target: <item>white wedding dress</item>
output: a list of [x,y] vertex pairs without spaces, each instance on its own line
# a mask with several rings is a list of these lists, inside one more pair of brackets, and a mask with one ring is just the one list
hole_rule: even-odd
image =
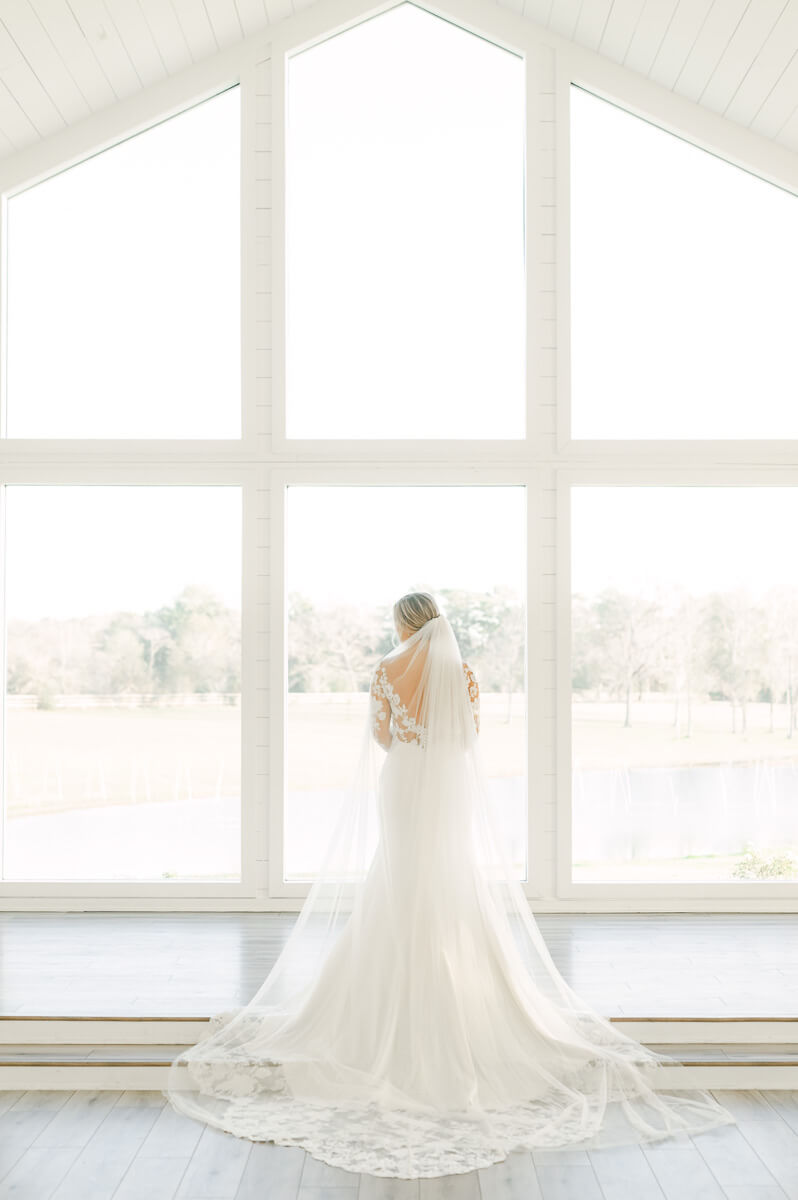
[[[176,1109],[240,1137],[303,1147],[316,1158],[351,1171],[410,1179],[466,1172],[502,1160],[513,1148],[606,1146],[678,1138],[735,1120],[707,1091],[655,1089],[658,1063],[676,1063],[628,1038],[588,1006],[559,975],[506,858],[479,746],[479,691],[445,615],[428,622],[387,655],[374,671],[359,766],[341,805],[327,857],[275,966],[249,1005],[212,1017],[210,1033],[173,1062],[165,1094]],[[378,743],[388,750],[377,769]]]

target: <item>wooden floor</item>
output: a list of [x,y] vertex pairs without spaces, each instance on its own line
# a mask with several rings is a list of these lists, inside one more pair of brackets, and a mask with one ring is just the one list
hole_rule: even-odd
[[[405,1181],[353,1175],[322,1164],[300,1150],[237,1139],[174,1112],[159,1091],[0,1091],[0,1200],[412,1200],[704,1200],[798,1200],[798,1091],[723,1091],[714,1094],[735,1113],[739,1123],[695,1136],[689,1146],[660,1143],[595,1151],[515,1152],[499,1165],[471,1173],[430,1180]],[[204,1017],[247,1002],[268,973],[296,918],[293,914],[236,914],[4,913],[0,915],[0,1015],[61,1016]],[[796,1016],[798,1009],[798,916],[787,914],[543,915],[537,920],[559,971],[580,994],[607,1016],[656,1017]]]
[[717,1098],[735,1112],[739,1123],[696,1135],[688,1146],[669,1147],[664,1143],[590,1151],[516,1151],[502,1163],[467,1174],[414,1182],[356,1175],[325,1165],[298,1149],[240,1140],[177,1114],[157,1092],[0,1092],[0,1195],[5,1200],[206,1200],[612,1200],[797,1200],[798,1194],[798,1092],[721,1092]]
[[[248,1002],[270,970],[294,922],[296,914],[104,913],[0,913],[0,1015],[207,1016]],[[540,914],[537,921],[557,967],[572,987],[605,1016],[796,1016],[798,1008],[798,914]]]

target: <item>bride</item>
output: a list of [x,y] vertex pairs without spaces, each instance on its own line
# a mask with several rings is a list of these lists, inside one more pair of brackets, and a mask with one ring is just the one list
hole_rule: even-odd
[[212,1017],[209,1034],[171,1063],[165,1095],[177,1110],[242,1138],[304,1147],[313,1157],[350,1171],[409,1179],[465,1172],[503,1160],[512,1149],[566,1146],[582,1149],[687,1136],[735,1120],[707,1091],[655,1091],[658,1064],[678,1065],[621,1033],[577,995],[558,973],[507,857],[480,752],[478,684],[432,594],[416,591],[400,597],[393,609],[399,642],[373,670],[359,762],[339,810],[325,859],[274,967],[247,1006]]

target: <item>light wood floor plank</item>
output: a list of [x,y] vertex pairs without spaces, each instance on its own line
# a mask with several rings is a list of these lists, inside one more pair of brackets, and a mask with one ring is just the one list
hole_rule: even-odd
[[0,1194],[4,1200],[48,1200],[80,1152],[75,1146],[65,1148],[54,1148],[28,1149],[13,1168],[0,1183]]
[[728,1186],[724,1190],[724,1196],[729,1200],[788,1200],[786,1193],[779,1187],[766,1187]]
[[736,1126],[722,1126],[696,1135],[691,1139],[721,1186],[729,1185],[770,1186],[778,1182]]
[[[761,1091],[716,1093],[738,1117],[738,1125],[697,1134],[687,1146],[672,1147],[657,1143],[590,1151],[561,1149],[514,1152],[501,1163],[467,1174],[420,1180],[404,1180],[362,1175],[327,1166],[298,1148],[238,1139],[178,1114],[155,1093],[18,1093],[0,1121],[6,1120],[6,1143],[0,1147],[0,1197],[21,1200],[798,1200],[798,1132],[781,1117],[784,1111],[793,1116],[798,1094]],[[183,1155],[175,1152],[188,1127],[192,1129],[191,1145],[183,1140]]]
[[3,1180],[17,1163],[26,1151],[26,1147],[11,1143],[4,1145],[0,1145],[0,1188]]
[[117,1107],[151,1108],[162,1109],[166,1106],[167,1102],[161,1091],[155,1090],[123,1090],[119,1096]]
[[176,1157],[162,1158],[147,1157],[143,1158],[139,1155],[132,1162],[113,1194],[113,1200],[172,1200],[181,1182],[190,1161],[188,1157],[181,1159]]
[[[205,1016],[247,1004],[270,971],[296,920],[295,913],[0,913],[0,1014],[57,1015]],[[575,990],[606,1015],[790,1015],[798,985],[798,914],[634,914],[565,914],[536,914],[536,920],[557,967]],[[212,945],[218,970],[207,979],[208,944]]]
[[479,1178],[477,1171],[442,1177],[423,1179],[419,1180],[419,1190],[420,1200],[480,1200]]
[[86,1145],[78,1154],[63,1180],[51,1196],[53,1200],[110,1200],[137,1154],[157,1116],[157,1109],[147,1106],[120,1105],[119,1099]]
[[641,1147],[667,1200],[724,1200],[724,1191],[695,1146],[667,1147],[654,1143]]
[[591,1165],[562,1164],[558,1165],[535,1166],[543,1200],[603,1200],[600,1186]]
[[739,1120],[780,1120],[779,1114],[768,1101],[761,1090],[751,1089],[747,1090],[723,1089],[715,1089],[711,1094]]
[[119,1099],[119,1093],[107,1091],[74,1092],[33,1142],[34,1148],[53,1147],[84,1147],[99,1127]]
[[628,1200],[632,1196],[637,1200],[663,1200],[664,1192],[657,1181],[651,1166],[639,1146],[630,1145],[589,1150],[589,1158],[605,1200]]
[[531,1152],[527,1150],[517,1150],[508,1155],[502,1162],[477,1170],[482,1200],[543,1200]]
[[139,1152],[140,1157],[169,1158],[167,1157],[190,1158],[193,1154],[205,1127],[204,1123],[193,1119],[177,1111],[167,1103],[161,1110]]
[[305,1158],[303,1171],[300,1180],[300,1194],[306,1189],[315,1187],[340,1188],[357,1188],[359,1184],[359,1174],[341,1169],[318,1160],[308,1153]]
[[537,1148],[532,1151],[532,1156],[535,1166],[591,1166],[587,1151],[582,1149],[570,1149],[563,1147],[554,1149]]
[[232,1136],[208,1125],[203,1131],[176,1195],[176,1200],[233,1200],[240,1184],[253,1145],[250,1141]]
[[52,1112],[59,1110],[66,1102],[72,1093],[68,1091],[58,1090],[30,1090],[24,1092],[13,1107],[15,1111],[40,1110],[48,1110]]
[[[358,1200],[419,1200],[420,1189],[418,1180],[407,1180],[367,1175],[363,1174],[360,1178]],[[534,1200],[531,1196],[528,1200]]]
[[32,1092],[10,1091],[1,1094],[5,1103],[0,1103],[0,1111],[5,1119],[0,1119],[0,1181],[5,1179],[37,1138],[58,1115],[59,1111],[69,1100],[70,1094],[66,1092]]
[[762,1093],[767,1102],[794,1131],[798,1132],[798,1091],[788,1090],[774,1090]]
[[[42,1092],[42,1104],[36,1104],[29,1099],[38,1093],[25,1092],[0,1118],[0,1147],[5,1147],[27,1149],[54,1118],[57,1112],[66,1102],[71,1093],[65,1092],[60,1093]],[[58,1104],[54,1102],[53,1096],[58,1096]]]
[[19,1101],[24,1094],[23,1090],[13,1091],[0,1091],[0,1116]]
[[298,1147],[287,1147],[268,1142],[253,1144],[234,1200],[276,1200],[296,1200],[306,1157],[305,1151]]
[[315,1187],[301,1188],[299,1192],[300,1200],[354,1200],[357,1196],[357,1189],[352,1187],[332,1187],[323,1186]]
[[75,1151],[76,1156],[57,1187],[51,1194],[52,1200],[85,1200],[89,1196],[94,1200],[110,1200],[133,1161],[135,1151],[129,1148],[115,1148],[111,1146],[102,1146],[86,1151]]
[[739,1131],[761,1160],[772,1175],[774,1180],[791,1199],[798,1200],[798,1134],[777,1116],[776,1121],[740,1120],[738,1126]]

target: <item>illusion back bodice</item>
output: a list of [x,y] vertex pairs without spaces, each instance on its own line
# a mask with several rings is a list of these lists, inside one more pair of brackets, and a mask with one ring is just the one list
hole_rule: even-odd
[[[371,734],[385,746],[389,731],[398,741],[426,744],[426,729],[418,721],[418,700],[415,706],[415,710],[405,702],[407,696],[418,696],[418,684],[423,664],[420,660],[405,673],[399,686],[392,677],[390,666],[381,661],[373,673],[370,689]],[[475,675],[467,663],[463,661],[464,685],[468,690],[476,731],[479,732],[479,688]]]

